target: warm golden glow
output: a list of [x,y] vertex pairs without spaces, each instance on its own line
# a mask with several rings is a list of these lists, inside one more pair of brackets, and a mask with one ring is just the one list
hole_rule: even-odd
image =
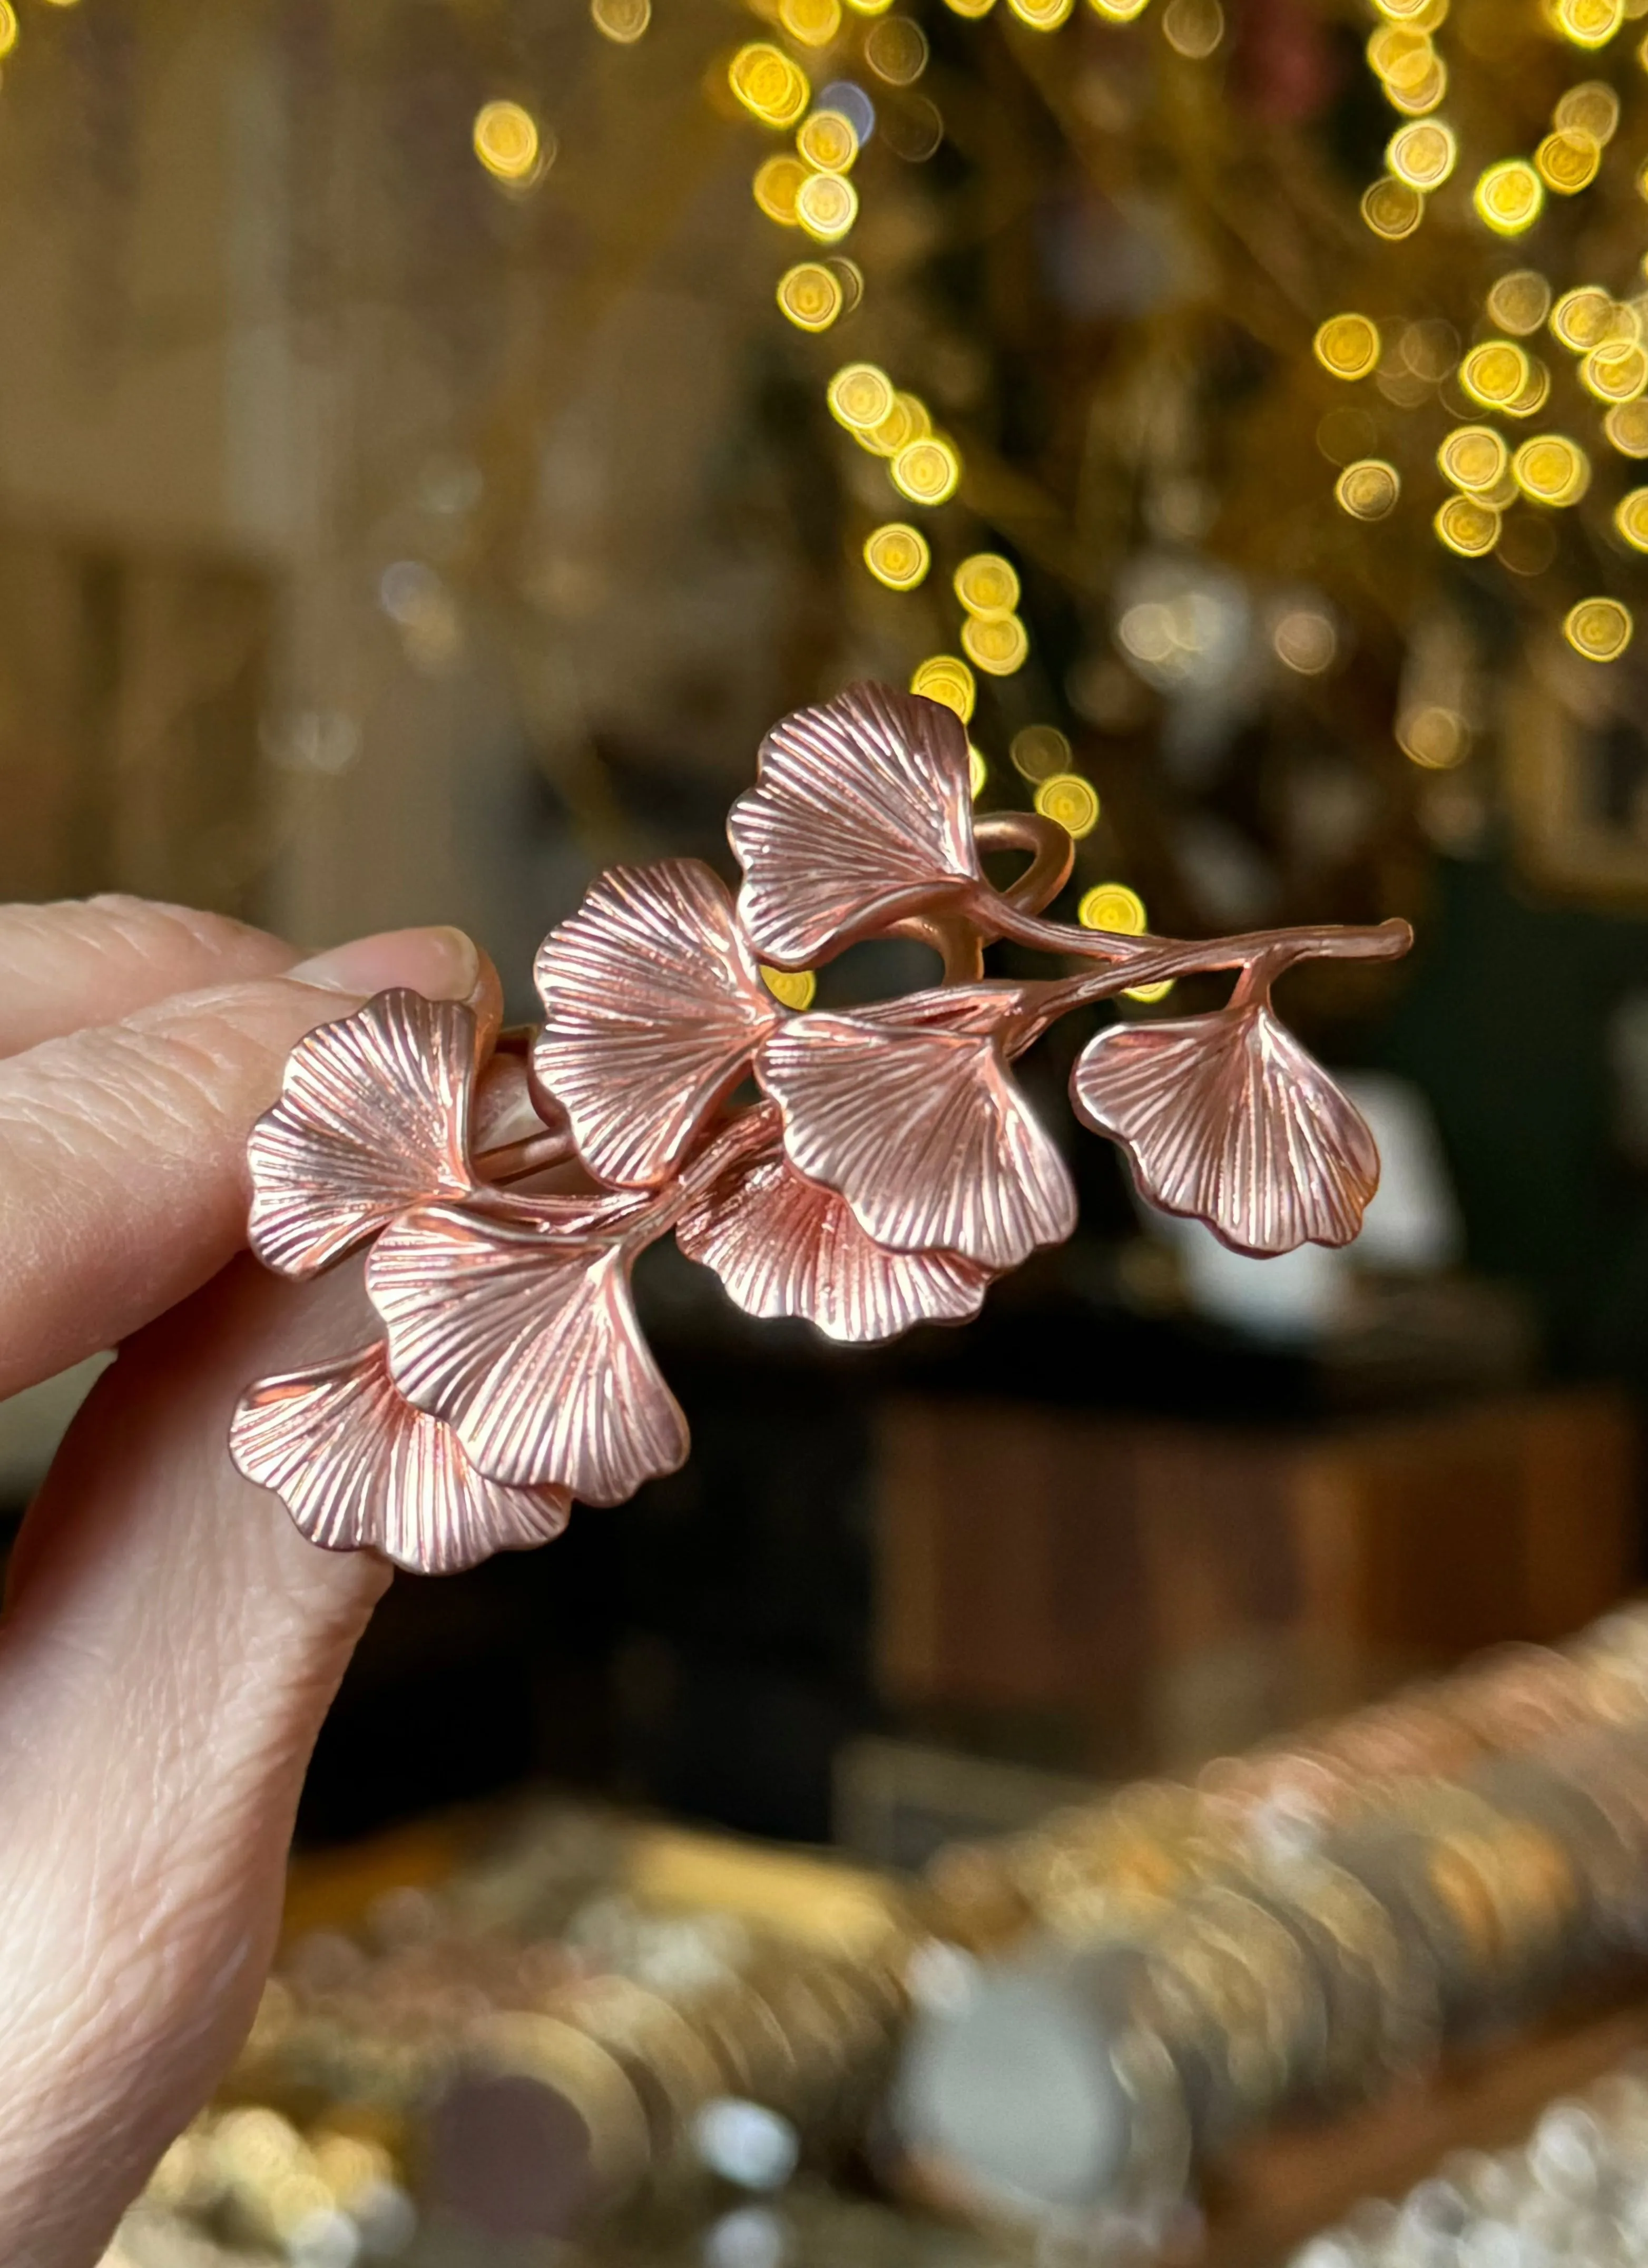
[[[508,100],[497,100],[486,103],[477,114],[473,125],[473,147],[482,165],[497,179],[516,184],[529,180],[538,169],[541,153],[540,130],[531,114],[519,104]],[[11,16],[15,37],[15,18],[6,0],[0,0],[4,15],[0,17],[0,54],[9,46],[4,29],[4,16]]]
[[1271,647],[1284,665],[1301,676],[1321,675],[1330,667],[1337,653],[1338,638],[1333,620],[1318,608],[1292,607],[1277,617],[1271,629]]
[[964,724],[971,720],[976,700],[976,683],[971,670],[963,660],[950,655],[937,655],[921,662],[911,676],[910,691],[950,707]]
[[1619,453],[1633,459],[1648,458],[1648,401],[1638,400],[1619,405],[1610,409],[1604,420],[1604,431],[1610,444]]
[[928,505],[940,504],[954,493],[960,478],[960,460],[953,445],[936,434],[911,440],[900,449],[891,463],[891,476],[895,489],[909,501]]
[[1615,36],[1626,17],[1626,0],[1554,0],[1550,17],[1556,28],[1575,45],[1588,48],[1600,48]]
[[1458,712],[1443,705],[1418,705],[1402,713],[1395,725],[1395,738],[1403,753],[1416,764],[1426,770],[1448,770],[1460,762],[1468,751],[1469,733],[1463,718]]
[[1522,445],[1513,455],[1512,469],[1519,489],[1532,499],[1552,506],[1570,506],[1578,502],[1589,486],[1590,462],[1578,444],[1563,434],[1539,435]]
[[987,762],[981,750],[975,745],[968,743],[969,784],[971,798],[975,800],[988,782],[989,773]]
[[1610,337],[1620,313],[1613,296],[1598,285],[1585,285],[1569,291],[1559,296],[1551,311],[1549,323],[1553,335],[1576,353],[1587,351]]
[[1218,0],[1170,0],[1162,18],[1162,33],[1168,45],[1178,54],[1190,60],[1203,60],[1214,54],[1222,43],[1225,29],[1225,15]]
[[1011,761],[1022,777],[1034,784],[1070,768],[1071,746],[1064,734],[1053,725],[1033,725],[1022,728],[1013,736],[1010,748]]
[[843,256],[831,257],[827,263],[839,283],[842,296],[842,313],[851,314],[864,297],[864,283],[863,273],[855,261]]
[[739,102],[764,125],[786,129],[797,123],[805,113],[811,98],[811,86],[806,74],[791,58],[769,42],[757,41],[744,45],[732,58],[728,73],[729,85]]
[[1600,144],[1605,144],[1613,137],[1619,123],[1620,106],[1618,95],[1606,82],[1594,80],[1580,84],[1566,91],[1555,106],[1552,122],[1559,129],[1574,129],[1592,136]]
[[11,0],[0,0],[0,57],[9,55],[17,45],[19,31],[18,18]]
[[1043,780],[1035,790],[1034,799],[1035,811],[1063,827],[1074,839],[1082,839],[1093,831],[1101,814],[1098,793],[1082,775],[1073,772],[1063,772]]
[[926,578],[931,563],[930,546],[920,531],[906,523],[893,522],[874,530],[863,547],[865,563],[872,576],[888,588],[902,592],[916,587]]
[[1446,98],[1449,84],[1447,67],[1440,56],[1434,56],[1424,77],[1413,85],[1402,84],[1394,79],[1387,80],[1384,90],[1387,100],[1398,110],[1410,116],[1423,116],[1433,112]]
[[794,265],[781,277],[776,289],[777,304],[787,319],[800,330],[818,334],[830,328],[842,312],[842,296],[841,283],[830,269],[820,263],[809,261]]
[[1087,929],[1131,936],[1144,935],[1148,930],[1147,910],[1142,899],[1134,890],[1116,881],[1096,884],[1083,894],[1078,908],[1078,921]]
[[1476,214],[1497,233],[1508,236],[1524,232],[1538,217],[1544,202],[1545,187],[1537,171],[1523,158],[1502,160],[1483,170],[1472,194]]
[[970,616],[961,625],[960,640],[967,657],[978,668],[994,675],[1009,675],[1022,666],[1029,653],[1029,641],[1024,624],[1015,614],[984,618]]
[[1045,31],[1056,30],[1067,20],[1073,11],[1074,0],[1007,0],[1011,11],[1021,21],[1033,29]]
[[1531,335],[1545,320],[1551,304],[1551,288],[1546,278],[1533,269],[1520,269],[1499,277],[1490,289],[1486,303],[1488,314],[1502,331],[1517,335]]
[[967,557],[955,571],[952,584],[958,600],[967,613],[985,618],[1010,614],[1017,607],[1020,594],[1019,579],[1011,563],[997,554],[980,553]]
[[797,150],[808,166],[824,173],[845,173],[850,169],[858,153],[858,137],[851,120],[839,111],[826,109],[813,112],[803,122],[797,135]]
[[813,48],[828,48],[840,34],[842,21],[840,0],[778,0],[777,18],[784,30],[800,44]]
[[617,44],[629,45],[636,43],[644,36],[651,23],[651,0],[591,0],[591,16],[596,28],[603,36]]
[[1362,459],[1345,467],[1335,484],[1335,497],[1342,509],[1352,516],[1365,521],[1385,518],[1394,508],[1401,493],[1401,482],[1396,468],[1385,460]]
[[863,433],[879,424],[892,410],[895,391],[887,373],[875,364],[857,362],[843,366],[832,376],[827,393],[828,406],[838,422],[856,433]]
[[1474,401],[1485,407],[1502,407],[1515,401],[1527,387],[1533,369],[1527,352],[1519,342],[1494,338],[1472,348],[1461,362],[1458,374],[1460,387]]
[[864,38],[864,57],[872,71],[888,84],[902,86],[916,82],[926,68],[929,51],[927,40],[916,24],[908,17],[891,17],[878,22]]
[[1503,405],[1506,414],[1520,420],[1534,415],[1544,407],[1550,391],[1549,371],[1537,357],[1531,357],[1528,383],[1514,400]]
[[1357,313],[1343,313],[1329,318],[1316,331],[1313,348],[1318,362],[1334,375],[1346,380],[1360,379],[1377,366],[1380,350],[1379,328],[1370,318]]
[[1435,55],[1428,33],[1409,24],[1385,24],[1374,31],[1366,41],[1365,51],[1370,68],[1387,87],[1416,89],[1423,85],[1434,68]]
[[1541,141],[1534,152],[1534,166],[1541,180],[1556,193],[1566,195],[1576,194],[1590,185],[1600,169],[1602,147],[1595,136],[1575,127],[1555,130]]
[[1563,634],[1571,648],[1585,658],[1597,662],[1611,662],[1622,655],[1631,643],[1635,623],[1630,610],[1616,599],[1598,597],[1581,600],[1570,610],[1563,622]]
[[1501,513],[1482,499],[1460,493],[1446,499],[1435,516],[1433,526],[1439,541],[1449,549],[1463,556],[1479,556],[1493,550],[1500,538]]
[[800,185],[796,196],[796,213],[798,223],[806,232],[820,242],[837,242],[850,232],[857,216],[858,196],[850,180],[837,173],[813,173]]
[[817,976],[812,970],[784,971],[761,964],[760,973],[766,988],[781,1005],[797,1012],[803,1012],[812,1006],[817,992]]
[[1586,355],[1579,372],[1583,384],[1597,399],[1612,403],[1632,400],[1648,389],[1648,351],[1636,340],[1622,339],[1607,341]]
[[1113,24],[1125,24],[1137,20],[1149,4],[1149,0],[1089,0],[1093,12],[1104,21]]
[[1409,184],[1387,175],[1373,182],[1364,194],[1359,205],[1364,222],[1376,234],[1387,240],[1402,240],[1416,230],[1425,212],[1424,196]]
[[751,188],[758,208],[769,218],[782,225],[797,226],[796,195],[807,176],[807,169],[797,157],[778,154],[767,159],[758,169]]
[[1615,525],[1623,540],[1638,552],[1648,552],[1648,488],[1638,487],[1627,492],[1619,501],[1615,512]]
[[1476,425],[1456,428],[1446,436],[1438,453],[1438,462],[1446,478],[1460,490],[1479,494],[1493,490],[1507,472],[1510,451],[1502,436],[1489,426]]
[[1385,160],[1391,174],[1422,191],[1432,191],[1448,179],[1457,160],[1457,143],[1452,129],[1438,120],[1428,119],[1400,129],[1387,145]]

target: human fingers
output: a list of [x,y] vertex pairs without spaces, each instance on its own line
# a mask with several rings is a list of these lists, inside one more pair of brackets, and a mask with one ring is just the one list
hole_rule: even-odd
[[90,2268],[161,2151],[206,2098],[246,2033],[273,1948],[293,1814],[313,1742],[349,1656],[390,1573],[378,1559],[320,1551],[301,1538],[277,1499],[236,1474],[225,1447],[235,1400],[250,1378],[342,1351],[371,1330],[358,1270],[298,1289],[243,1259],[124,1348],[77,1418],[18,1543],[0,1645],[0,1904],[7,1945],[0,1978],[0,2252],[8,2268]]
[[114,1021],[170,996],[214,984],[280,975],[299,957],[284,941],[224,917],[126,895],[109,895],[82,901],[0,906],[0,1057],[7,1057],[87,1026]]
[[401,984],[432,998],[482,1000],[497,983],[475,946],[457,930],[394,932],[340,948],[276,977],[213,988],[159,1001],[114,1022],[45,1042],[0,1064],[0,1396],[113,1345],[210,1279],[244,1241],[247,1198],[246,1138],[254,1118],[276,1098],[283,1059],[298,1038],[379,990]]

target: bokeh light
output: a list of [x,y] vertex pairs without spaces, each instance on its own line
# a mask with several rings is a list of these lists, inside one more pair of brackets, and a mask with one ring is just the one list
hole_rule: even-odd
[[1497,279],[1487,295],[1486,310],[1493,322],[1505,333],[1525,336],[1534,333],[1544,323],[1551,305],[1551,287],[1545,277],[1534,269],[1517,269]]
[[1503,437],[1490,426],[1475,425],[1454,428],[1445,438],[1438,453],[1438,463],[1446,478],[1458,489],[1480,494],[1495,489],[1509,469],[1510,451]]
[[1439,541],[1450,550],[1462,556],[1479,556],[1493,550],[1500,538],[1501,513],[1483,499],[1460,493],[1446,499],[1435,515],[1433,526]]
[[859,138],[853,122],[842,112],[820,108],[811,113],[798,130],[797,145],[799,155],[808,166],[824,173],[845,173],[850,169],[858,154]]
[[1074,839],[1082,840],[1094,829],[1100,815],[1100,797],[1090,783],[1079,773],[1070,771],[1054,775],[1037,784],[1033,800],[1035,811],[1063,828]]
[[1634,631],[1634,619],[1628,607],[1609,596],[1584,599],[1571,608],[1563,622],[1563,635],[1572,650],[1590,660],[1608,663],[1620,658],[1630,644]]
[[931,434],[908,442],[893,459],[890,475],[897,490],[911,502],[931,506],[945,502],[955,491],[960,478],[960,461],[953,446],[941,437]]
[[807,233],[820,242],[835,242],[845,237],[854,225],[858,210],[858,195],[851,182],[839,173],[818,173],[808,175],[797,190],[795,210],[798,222]]
[[1343,313],[1329,318],[1320,326],[1313,339],[1313,351],[1320,364],[1342,379],[1357,380],[1369,374],[1378,364],[1380,349],[1379,328],[1370,318],[1357,313]]
[[1011,614],[1017,606],[1020,594],[1019,578],[1009,561],[997,554],[980,553],[964,559],[956,570],[952,582],[957,599],[969,614],[986,618]]
[[843,297],[841,283],[832,270],[822,263],[808,261],[791,266],[779,280],[776,297],[781,311],[796,328],[810,333],[820,333],[832,326],[842,312]]
[[1545,187],[1537,172],[1525,158],[1511,158],[1491,165],[1480,175],[1473,193],[1473,202],[1479,217],[1497,233],[1507,236],[1522,233],[1537,220],[1544,204]]
[[1565,435],[1553,433],[1536,436],[1520,446],[1512,460],[1512,473],[1519,490],[1532,500],[1549,505],[1566,507],[1578,503],[1590,483],[1590,460],[1579,445]]
[[976,682],[970,666],[958,657],[938,654],[922,661],[912,674],[909,690],[953,709],[964,724],[971,720],[976,700]]
[[[523,106],[510,99],[488,101],[476,114],[471,133],[475,155],[486,170],[503,181],[517,185],[531,179],[539,168],[543,145],[537,122]],[[0,52],[4,52],[4,19],[0,18]]]
[[1361,459],[1346,466],[1335,482],[1334,494],[1341,508],[1356,519],[1371,521],[1384,518],[1394,508],[1401,493],[1401,478],[1394,466],[1382,459]]
[[1014,733],[1010,747],[1011,761],[1020,776],[1034,784],[1071,768],[1071,747],[1066,736],[1056,727],[1047,725],[1030,725]]
[[1137,893],[1121,882],[1106,881],[1086,889],[1079,902],[1077,917],[1081,925],[1088,929],[1132,936],[1144,935],[1149,929],[1145,905]]
[[982,618],[972,615],[961,625],[960,638],[964,652],[976,667],[994,675],[1009,675],[1020,669],[1029,653],[1029,639],[1022,621],[1014,614]]
[[817,977],[813,970],[784,971],[761,964],[759,970],[767,989],[780,1004],[794,1012],[803,1012],[812,1006],[817,992]]
[[865,563],[872,576],[889,589],[903,591],[916,587],[925,578],[931,566],[931,551],[925,536],[907,523],[894,522],[878,526],[866,540],[863,551]]

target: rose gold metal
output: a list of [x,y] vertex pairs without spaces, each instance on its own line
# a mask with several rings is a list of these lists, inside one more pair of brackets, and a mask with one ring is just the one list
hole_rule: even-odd
[[[1407,924],[1268,932],[1201,942],[1091,932],[1044,918],[1074,858],[1065,831],[1033,814],[972,814],[966,734],[947,709],[864,685],[781,724],[761,746],[758,784],[734,805],[728,832],[745,873],[739,904],[702,862],[681,858],[607,873],[539,954],[543,1030],[498,1034],[496,983],[481,1015],[393,992],[301,1042],[251,1145],[254,1249],[284,1273],[311,1275],[373,1236],[366,1283],[386,1341],[248,1389],[231,1442],[240,1469],[282,1495],[305,1534],[333,1549],[375,1548],[401,1565],[442,1571],[557,1533],[571,1498],[614,1504],[687,1456],[687,1426],[642,1336],[629,1289],[634,1259],[670,1231],[749,1314],[806,1317],[830,1337],[860,1343],[975,1314],[993,1275],[1072,1232],[1075,1196],[1060,1153],[1013,1084],[1010,1064],[1068,1010],[1193,970],[1238,972],[1228,1007],[1192,1019],[1121,1022],[1088,1045],[1071,1079],[1077,1116],[1122,1145],[1150,1202],[1201,1218],[1237,1249],[1266,1254],[1354,1237],[1379,1173],[1368,1129],[1269,1005],[1275,979],[1301,957],[1387,958],[1408,949]],[[761,983],[759,962],[803,968],[872,935],[916,935],[943,955],[944,984],[845,1014],[784,1011]],[[997,938],[1057,954],[1079,973],[1039,981],[982,981],[982,945]],[[1030,862],[1005,889],[990,885],[982,853],[1026,851]],[[527,1194],[551,1165],[586,1194]],[[738,1108],[734,1091],[753,1073],[766,1099]]]

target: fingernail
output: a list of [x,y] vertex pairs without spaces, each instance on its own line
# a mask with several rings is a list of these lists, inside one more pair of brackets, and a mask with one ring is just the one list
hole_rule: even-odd
[[467,935],[454,927],[436,926],[391,931],[352,941],[294,966],[288,973],[292,979],[310,986],[367,996],[392,988],[408,988],[432,999],[466,999],[475,988],[482,970],[477,947]]

